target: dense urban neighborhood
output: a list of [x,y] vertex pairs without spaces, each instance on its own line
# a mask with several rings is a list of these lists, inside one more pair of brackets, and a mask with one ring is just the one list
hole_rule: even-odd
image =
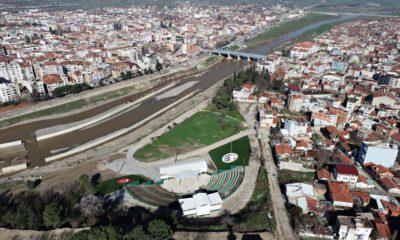
[[107,84],[141,75],[152,73],[170,67],[185,63],[210,49],[228,44],[234,40],[247,37],[270,26],[275,22],[300,16],[304,13],[300,10],[292,10],[282,7],[256,9],[251,6],[229,7],[220,6],[206,7],[183,4],[176,8],[161,10],[154,7],[112,8],[91,10],[48,12],[41,10],[26,10],[16,14],[4,12],[0,16],[2,32],[0,36],[0,103],[5,104],[19,102],[23,100],[39,100],[54,96],[62,96],[69,93],[75,93],[89,88]]
[[[309,0],[297,5],[288,1],[257,3],[250,1],[232,4],[206,4],[176,1],[111,7],[91,7],[58,3],[37,7],[19,6],[18,10],[9,10],[11,5],[0,4],[0,239],[146,240],[187,239],[273,239],[294,240],[298,239],[383,240],[400,239],[400,17],[389,10],[387,0],[381,3],[340,2],[335,13],[330,7],[336,0]],[[363,13],[341,12],[343,6],[377,11]]]
[[[350,239],[392,239],[392,234],[397,235],[400,209],[398,199],[400,195],[400,175],[398,158],[399,130],[398,125],[399,101],[399,71],[398,58],[400,21],[386,19],[380,20],[358,20],[336,26],[327,33],[306,42],[300,42],[291,47],[287,57],[278,52],[268,55],[266,61],[257,63],[257,70],[268,71],[272,77],[268,82],[261,80],[243,84],[232,92],[236,102],[258,104],[257,121],[262,130],[265,126],[272,129],[271,143],[275,162],[278,166],[280,182],[285,193],[296,229],[300,236],[308,237]],[[274,91],[270,88],[260,92],[260,86],[268,85],[273,87],[277,81],[283,81],[285,87]]]

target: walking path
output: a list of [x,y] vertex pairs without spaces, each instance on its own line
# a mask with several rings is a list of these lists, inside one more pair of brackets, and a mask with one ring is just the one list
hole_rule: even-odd
[[[124,152],[126,152],[126,159],[122,159],[110,162],[111,163],[103,163],[103,166],[119,173],[122,175],[133,174],[142,175],[147,177],[155,181],[160,181],[158,167],[162,165],[173,163],[175,162],[175,157],[172,157],[157,161],[149,162],[143,162],[138,160],[133,157],[134,152],[138,149],[148,143],[145,142],[139,142],[139,143],[128,148],[123,149]],[[241,132],[228,138],[222,140],[218,142],[196,150],[191,152],[185,153],[180,155],[180,158],[188,160],[195,158],[207,158],[209,151],[213,149],[221,146],[226,144],[230,142],[251,134],[251,129],[248,129]]]
[[153,74],[141,76],[124,81],[119,82],[111,85],[107,85],[77,94],[73,94],[66,96],[62,98],[57,98],[37,103],[26,107],[13,110],[5,112],[0,112],[0,120],[4,120],[46,109],[68,103],[73,101],[85,99],[121,89],[132,86],[137,86],[143,84],[147,85],[156,79],[159,79],[179,72],[188,70],[204,62],[204,60],[208,58],[208,56],[203,56],[200,58],[192,59],[188,64],[180,66],[170,69],[166,69],[161,72],[157,72]]
[[255,151],[255,149],[258,149],[258,143],[255,141],[254,130],[250,129],[249,131],[253,131],[249,135],[251,147],[252,150],[249,162],[249,165],[245,167],[245,172],[243,180],[239,187],[228,197],[224,201],[222,207],[221,212],[227,211],[232,214],[236,213],[245,207],[251,198],[254,190],[258,174],[257,174],[260,167],[258,151]]
[[[286,207],[285,205],[286,201],[280,190],[278,179],[278,171],[273,159],[269,142],[269,130],[264,128],[258,130],[258,136],[261,143],[259,145],[260,149],[261,159],[264,159],[264,166],[267,170],[270,192],[270,196],[272,200],[273,207],[275,218],[276,226],[275,239],[294,240],[298,239],[291,226]],[[240,104],[239,107],[242,114],[246,120],[248,124],[254,124],[255,120],[256,104]]]
[[265,131],[262,135],[261,141],[262,151],[264,155],[265,162],[265,166],[264,166],[267,170],[271,197],[273,204],[276,223],[276,238],[278,239],[293,240],[298,239],[293,230],[291,226],[286,207],[285,205],[286,201],[285,197],[283,196],[279,187],[278,176],[278,171],[273,159],[269,142],[269,131]]

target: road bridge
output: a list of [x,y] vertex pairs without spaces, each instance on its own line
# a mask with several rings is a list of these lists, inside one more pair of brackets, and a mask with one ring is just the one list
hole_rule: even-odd
[[215,49],[211,51],[211,54],[225,57],[229,59],[235,59],[253,61],[258,61],[263,60],[266,56],[264,55],[248,53],[233,51],[223,50],[219,49]]

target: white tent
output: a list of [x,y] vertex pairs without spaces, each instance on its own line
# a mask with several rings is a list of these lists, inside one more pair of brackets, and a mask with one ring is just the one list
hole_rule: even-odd
[[199,160],[193,160],[189,161],[179,162],[172,164],[164,165],[159,167],[160,178],[166,180],[164,179],[174,178],[178,180],[191,177],[197,177],[199,174],[207,172],[208,169],[206,161],[201,159]]

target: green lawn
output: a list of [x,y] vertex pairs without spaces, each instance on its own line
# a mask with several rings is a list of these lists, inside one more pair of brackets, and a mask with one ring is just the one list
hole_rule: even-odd
[[[237,215],[243,220],[236,225],[235,225],[233,229],[239,231],[247,231],[245,232],[267,230],[273,232],[276,226],[274,218],[274,214],[272,208],[267,171],[263,168],[260,168],[257,178],[254,191],[250,200],[247,204],[245,208],[240,211]],[[270,218],[268,215],[269,212]]]
[[337,17],[331,15],[317,14],[307,14],[307,15],[299,19],[294,20],[286,22],[272,29],[266,31],[260,35],[246,42],[246,45],[251,47],[267,41],[269,41],[285,34],[296,30],[317,22],[332,19]]
[[129,175],[121,177],[111,179],[101,182],[95,186],[95,188],[96,192],[97,192],[104,195],[115,191],[123,187],[122,183],[121,185],[116,182],[120,179],[128,178],[132,180],[132,182],[137,181],[144,181],[149,180],[144,177],[136,175]]
[[212,64],[218,60],[219,59],[215,56],[212,56],[208,58],[204,61],[205,68],[206,67]]
[[229,109],[229,108],[222,109],[216,108],[218,107],[214,104],[211,104],[207,106],[206,111],[216,112],[227,116],[231,118],[233,118],[244,122],[245,120],[243,116],[237,111]]
[[305,182],[311,182],[314,180],[315,176],[315,172],[301,172],[288,170],[284,169],[284,170],[279,171],[279,182],[284,184],[288,183],[292,181]]
[[241,121],[224,116],[219,113],[206,111],[202,111],[196,113],[190,117],[174,127],[169,131],[159,137],[150,144],[144,146],[134,153],[135,158],[142,161],[154,161],[173,156],[177,153],[179,154],[192,151],[201,147],[209,145],[238,133],[243,129]]
[[226,154],[231,152],[231,144],[229,143],[219,147],[210,151],[209,154],[217,168],[217,169],[221,170],[222,169],[229,169],[233,166],[244,165],[244,166],[248,165],[249,160],[251,151],[251,149],[248,135],[232,142],[232,152],[237,153],[239,158],[235,161],[231,163],[226,163],[222,162],[222,157]]
[[227,49],[230,51],[236,51],[240,49],[241,48],[237,45],[233,45],[235,46],[231,46],[231,47]]

